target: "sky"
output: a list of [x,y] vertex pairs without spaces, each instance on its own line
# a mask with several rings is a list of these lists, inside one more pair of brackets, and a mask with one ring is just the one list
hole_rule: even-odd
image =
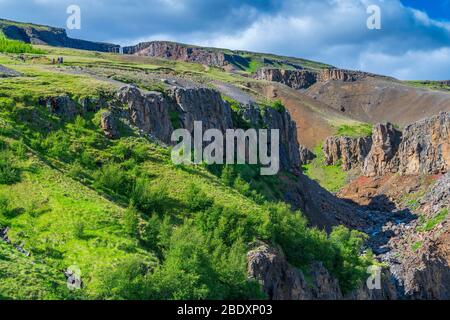
[[[78,5],[81,10],[81,30],[67,30],[71,37],[129,45],[148,40],[169,40],[192,44],[279,54],[300,57],[323,62],[342,68],[360,70],[387,75],[406,80],[450,80],[450,0],[19,0],[0,0],[0,17],[15,20],[65,27],[68,16],[66,10],[69,5]],[[381,30],[367,28],[367,8],[372,4],[381,8]]]

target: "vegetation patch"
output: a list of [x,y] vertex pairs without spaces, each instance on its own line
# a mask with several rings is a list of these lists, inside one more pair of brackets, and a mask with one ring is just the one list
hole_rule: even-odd
[[303,173],[313,180],[317,181],[322,187],[333,193],[337,192],[345,186],[348,181],[348,177],[347,173],[343,170],[340,163],[337,163],[333,165],[326,165],[325,160],[325,156],[323,150],[322,145],[318,145],[314,150],[316,157],[310,164],[303,166]]
[[438,225],[444,221],[448,216],[449,212],[449,208],[445,208],[441,210],[434,216],[434,217],[427,220],[427,219],[422,216],[419,219],[420,224],[417,230],[420,232],[427,232],[432,230]]
[[31,44],[28,44],[20,41],[7,39],[7,38],[1,35],[0,36],[0,52],[4,53],[23,54],[21,53],[36,54],[42,54],[46,53],[43,50],[34,48]]
[[362,124],[349,125],[345,125],[345,124],[338,127],[337,126],[337,131],[336,135],[339,136],[352,137],[350,138],[367,137],[372,135],[372,133],[373,125],[369,124],[361,123]]

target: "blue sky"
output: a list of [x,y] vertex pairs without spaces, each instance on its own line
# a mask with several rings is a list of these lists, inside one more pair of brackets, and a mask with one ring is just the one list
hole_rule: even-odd
[[402,0],[403,4],[423,11],[427,13],[431,18],[439,20],[445,20],[450,21],[450,0]]
[[[64,27],[67,18],[66,7],[72,4],[79,4],[82,14],[82,30],[69,31],[69,36],[91,40],[112,42],[127,45],[150,40],[170,40],[202,45],[259,51],[301,57],[325,62],[339,67],[361,70],[393,76],[402,79],[426,79],[439,80],[450,79],[450,0],[161,0],[0,0],[0,17]],[[369,30],[366,26],[367,14],[366,9],[371,3],[381,7],[382,30]]]

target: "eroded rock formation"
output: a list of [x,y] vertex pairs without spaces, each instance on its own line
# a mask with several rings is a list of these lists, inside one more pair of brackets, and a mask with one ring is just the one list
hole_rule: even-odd
[[271,300],[303,300],[322,299],[335,300],[343,298],[337,280],[333,278],[321,263],[315,263],[311,268],[312,272],[307,282],[304,275],[299,269],[293,267],[287,262],[286,258],[281,251],[270,247],[266,245],[263,245],[248,253],[248,274],[249,278],[262,282],[264,291]]
[[394,172],[398,171],[399,162],[398,151],[401,140],[402,133],[396,129],[395,129],[393,125],[388,123],[389,124],[379,124],[374,127],[373,131],[372,140],[373,142],[371,150],[364,161],[363,172],[365,176],[375,176],[382,175],[389,172]]
[[[183,128],[193,132],[195,121],[202,121],[203,130],[212,129],[218,129],[224,134],[228,128],[233,130],[234,126],[231,108],[228,103],[224,101],[218,91],[205,87],[195,88],[173,87],[167,96],[157,92],[144,93],[135,87],[123,87],[118,94],[118,100],[128,106],[128,112],[131,123],[144,133],[152,136],[168,144],[172,144],[171,135],[175,127]],[[270,108],[263,110],[257,105],[242,105],[241,115],[250,123],[250,128],[264,128],[269,130],[278,128],[280,135],[280,163],[282,168],[287,170],[300,167],[299,145],[297,141],[296,126],[287,111],[281,111]]]
[[365,176],[380,176],[391,173],[399,173],[403,175],[429,174],[436,174],[448,172],[450,168],[450,113],[440,113],[442,114],[418,122],[406,127],[402,133],[391,124],[379,124],[374,127],[372,138],[360,138],[356,139],[344,137],[329,137],[324,144],[324,150],[327,164],[334,164],[341,161],[344,170],[349,170],[355,167],[361,167]]
[[369,289],[364,282],[356,289],[348,294],[344,295],[341,291],[338,280],[331,275],[321,262],[316,262],[312,263],[309,268],[310,272],[305,276],[303,272],[289,264],[280,249],[275,249],[264,244],[248,253],[248,275],[250,279],[254,279],[262,283],[263,289],[270,300],[340,300],[344,299],[363,300],[382,300],[395,299],[397,296],[397,292],[388,271],[382,271],[381,289]]
[[323,148],[325,156],[325,160],[328,165],[337,164],[340,160],[342,163],[342,168],[347,171],[356,168],[360,168],[364,160],[367,156],[372,146],[372,137],[360,137],[356,138],[344,137],[329,137],[325,142]]
[[400,167],[399,171],[403,174],[415,174],[419,173],[428,174],[434,174],[446,172],[450,170],[450,113],[441,113],[440,115],[418,122],[405,128],[402,141],[399,149]]
[[239,55],[236,55],[232,53],[226,53],[222,50],[217,50],[200,47],[186,45],[172,42],[162,41],[154,41],[152,42],[147,42],[141,43],[135,46],[127,47],[122,48],[125,54],[132,54],[142,56],[148,56],[181,61],[198,63],[210,66],[223,67],[236,62],[244,65],[249,62]]
[[286,70],[273,68],[273,69],[264,68],[257,71],[255,78],[259,80],[263,80],[277,82],[284,84],[295,89],[304,89],[309,87],[317,82],[317,73],[311,71],[305,70]]
[[118,137],[119,135],[118,129],[117,126],[117,122],[116,118],[111,111],[106,111],[102,113],[101,118],[101,128],[102,128],[104,132],[106,137],[110,139],[114,139]]

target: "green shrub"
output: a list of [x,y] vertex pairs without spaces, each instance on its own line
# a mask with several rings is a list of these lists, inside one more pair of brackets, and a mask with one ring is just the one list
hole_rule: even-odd
[[139,210],[149,215],[153,213],[160,214],[165,212],[170,202],[166,187],[152,184],[148,179],[144,178],[139,178],[136,182],[135,186],[131,194],[131,199],[134,206]]
[[85,223],[81,221],[75,221],[73,225],[73,234],[76,239],[83,239],[85,235]]
[[214,202],[203,190],[201,190],[199,186],[195,184],[194,184],[189,185],[189,186],[185,196],[188,209],[194,212],[202,211],[206,210],[212,206]]
[[130,235],[134,237],[138,235],[138,230],[140,218],[139,212],[133,207],[131,206],[126,210],[125,210],[123,218],[123,226],[126,232]]
[[7,39],[2,35],[0,35],[0,52],[7,53],[12,53],[17,54],[24,53],[39,54],[43,54],[46,53],[42,50],[33,48],[33,46],[29,44],[20,41]]
[[12,163],[12,159],[9,153],[10,152],[0,151],[0,184],[9,185],[19,182],[21,177],[21,173],[19,169],[14,167]]
[[125,171],[124,171],[120,165],[114,163],[110,163],[105,165],[98,171],[94,173],[94,187],[105,190],[109,190],[117,194],[128,195],[133,189],[134,183],[134,179]]
[[40,149],[45,153],[52,157],[60,159],[64,161],[70,161],[73,157],[71,150],[71,146],[72,146],[70,138],[66,133],[61,130],[55,131],[50,133],[40,144]]

